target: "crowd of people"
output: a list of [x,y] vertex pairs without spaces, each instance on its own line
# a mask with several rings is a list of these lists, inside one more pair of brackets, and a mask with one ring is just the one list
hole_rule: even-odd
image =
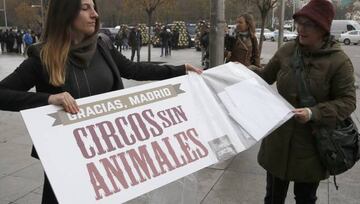
[[[354,80],[354,68],[349,58],[330,34],[331,23],[335,16],[334,8],[331,2],[326,0],[311,0],[308,4],[293,15],[299,36],[296,40],[285,44],[278,50],[266,66],[261,66],[257,40],[255,36],[255,24],[251,15],[242,14],[236,19],[237,26],[235,36],[225,35],[225,61],[238,62],[253,70],[269,84],[276,84],[279,94],[294,107],[294,117],[273,132],[263,140],[258,155],[258,162],[266,171],[266,194],[264,200],[264,204],[284,204],[290,182],[294,182],[294,193],[297,204],[315,204],[317,199],[316,194],[320,181],[329,177],[329,172],[321,163],[315,144],[315,138],[312,131],[313,124],[335,127],[337,122],[349,117],[356,107],[356,98]],[[51,104],[61,106],[69,113],[76,113],[80,110],[75,99],[81,98],[124,88],[121,77],[138,80],[160,80],[183,75],[190,71],[202,74],[202,70],[189,64],[178,66],[148,64],[139,62],[139,54],[142,38],[137,26],[129,32],[125,29],[119,33],[117,48],[104,36],[98,35],[99,25],[99,18],[95,1],[91,0],[50,0],[45,30],[41,43],[34,46],[25,45],[29,57],[12,73],[0,82],[0,110],[15,111]],[[10,31],[1,32],[1,48],[3,52],[19,52],[18,46],[27,42],[37,42],[36,38],[30,39],[26,33]],[[165,26],[160,33],[162,52],[162,56],[171,55],[171,32]],[[203,64],[207,63],[209,48],[209,27],[205,22],[201,29],[201,44],[203,51]],[[45,181],[43,191],[43,203],[52,204],[58,203],[45,173]],[[303,102],[299,87],[299,76],[315,99],[315,105],[310,106]],[[127,59],[119,52],[119,48],[127,49],[129,44],[132,49],[131,61]],[[136,51],[137,53],[137,62],[132,62]],[[27,92],[35,86],[37,92]],[[38,157],[34,148],[31,156]],[[70,12],[58,8],[72,8]]]
[[31,45],[39,41],[39,34],[37,34],[33,31],[29,29],[27,30],[18,30],[11,28],[10,29],[0,30],[0,35],[1,53],[13,53],[24,54],[26,53],[26,49]]
[[[138,61],[140,54],[141,47],[143,44],[142,33],[141,33],[138,25],[130,28],[126,25],[122,25],[119,30],[115,37],[115,45],[117,50],[121,52],[127,50],[131,47],[131,60],[134,60],[135,54],[136,54]],[[160,57],[170,56],[173,49],[178,49],[179,33],[176,29],[172,30],[170,26],[162,25],[156,22],[154,29],[154,34],[153,38],[152,43],[155,47],[161,47],[161,53]],[[190,41],[190,36],[188,33],[189,43]],[[159,42],[155,42],[157,38]]]

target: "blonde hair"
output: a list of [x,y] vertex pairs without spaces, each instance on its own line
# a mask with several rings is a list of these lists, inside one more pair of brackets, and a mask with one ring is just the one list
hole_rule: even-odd
[[246,23],[248,26],[248,30],[250,34],[251,37],[254,38],[256,37],[255,32],[255,22],[253,16],[250,14],[241,14],[243,15],[239,15],[238,18],[244,17],[242,18],[244,18]]
[[55,86],[60,86],[64,84],[65,82],[65,68],[71,43],[71,39],[69,38],[64,41],[55,39],[50,39],[48,38],[45,44],[44,44],[40,53],[41,60],[43,64],[49,75],[49,83]]

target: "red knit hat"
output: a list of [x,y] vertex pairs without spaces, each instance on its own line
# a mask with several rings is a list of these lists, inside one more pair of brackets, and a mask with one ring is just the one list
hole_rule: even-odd
[[329,33],[330,33],[330,31],[331,25],[335,15],[335,9],[332,3],[328,0],[311,0],[310,2],[297,12],[293,15],[293,19],[295,19],[300,16],[303,16],[308,18]]

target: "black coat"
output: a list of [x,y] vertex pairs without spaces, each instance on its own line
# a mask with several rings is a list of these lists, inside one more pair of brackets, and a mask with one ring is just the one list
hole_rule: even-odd
[[[48,105],[48,98],[51,94],[55,94],[67,91],[69,92],[65,86],[57,87],[49,84],[49,76],[47,72],[43,67],[39,56],[40,44],[29,46],[28,53],[29,58],[28,58],[22,62],[16,70],[0,82],[0,110],[12,111],[16,111]],[[121,77],[137,80],[161,80],[186,74],[184,65],[178,67],[167,65],[162,66],[148,63],[135,63],[129,60],[116,50],[108,39],[103,39],[107,37],[101,36],[98,41],[98,49],[111,69],[114,76],[114,90],[124,89]],[[36,88],[36,92],[29,92],[27,91],[34,87]],[[37,158],[37,154],[33,150],[32,155]]]
[[129,39],[129,45],[132,47],[137,47],[142,45],[142,37],[140,32],[139,31],[135,32],[134,30],[130,32]]

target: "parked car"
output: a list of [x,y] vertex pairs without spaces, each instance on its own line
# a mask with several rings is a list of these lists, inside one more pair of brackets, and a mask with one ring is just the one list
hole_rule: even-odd
[[116,28],[104,27],[102,28],[101,29],[100,27],[99,32],[106,34],[112,41],[113,42],[115,42],[115,37],[117,34],[119,30],[119,28]]
[[[295,32],[291,32],[287,30],[284,30],[283,39],[284,42],[291,41],[289,40],[294,40],[296,39],[298,34]],[[273,33],[273,36],[271,36],[271,40],[274,41],[278,40],[279,31],[277,30],[276,29]]]
[[343,42],[346,45],[355,44],[355,45],[360,43],[360,30],[352,30],[354,31],[349,31],[340,35],[339,42]]
[[[273,32],[266,28],[264,30],[263,37],[263,41],[267,40],[271,40],[271,37],[273,37]],[[256,36],[259,40],[260,38],[261,28],[256,28]]]

